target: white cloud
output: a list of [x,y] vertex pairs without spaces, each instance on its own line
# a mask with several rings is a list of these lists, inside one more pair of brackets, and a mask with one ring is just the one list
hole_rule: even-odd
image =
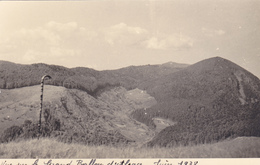
[[78,24],[76,22],[72,22],[66,23],[65,24],[59,23],[52,21],[48,22],[45,26],[46,27],[49,29],[51,29],[53,31],[57,31],[59,33],[69,33],[75,31],[79,29]]
[[224,35],[225,33],[226,32],[220,29],[218,30],[213,29],[209,29],[204,27],[202,27],[202,33],[207,36],[210,37]]
[[128,26],[127,24],[123,23],[119,23],[119,24],[112,26],[108,28],[103,29],[103,32],[105,41],[111,45],[121,44],[124,45],[130,45],[135,44],[143,40],[147,37],[148,33],[148,31],[147,30],[140,27],[136,27]]
[[[57,58],[75,57],[79,55],[81,51],[81,49],[85,47],[86,43],[97,37],[97,33],[89,30],[83,27],[78,26],[77,22],[72,22],[63,24],[52,21],[48,23],[41,27],[34,28],[28,29],[23,28],[14,32],[4,39],[0,40],[0,48],[1,56],[16,55],[18,62],[38,62],[46,58],[57,60]],[[0,57],[3,59],[7,59],[9,58],[4,58]]]
[[154,35],[147,30],[143,28],[139,27],[128,26],[128,25],[124,23],[120,23],[110,27],[103,30],[104,36],[105,41],[112,46],[118,45],[122,45],[142,47],[149,49],[178,49],[178,50],[182,48],[192,47],[193,45],[193,40],[189,37],[181,34],[177,34],[167,35],[162,33]]
[[218,35],[222,35],[225,34],[225,31],[221,30],[217,30],[215,31]]
[[[22,29],[15,32],[11,37],[12,40],[21,41],[22,41],[23,44],[34,45],[38,44],[40,46],[41,44],[54,45],[59,45],[61,41],[61,39],[60,35],[50,30],[40,27],[33,29]],[[19,45],[19,43],[17,43],[15,44]]]
[[36,63],[48,61],[49,58],[50,60],[50,53],[36,50],[32,49],[28,49],[30,50],[26,50],[24,54],[22,54],[21,59],[22,59],[22,63]]
[[10,39],[6,39],[5,41],[0,41],[0,53],[7,53],[11,51],[16,49],[16,45],[12,42],[8,40]]
[[167,49],[173,49],[178,50],[184,48],[188,48],[193,46],[193,41],[190,37],[179,34],[174,34],[170,35],[160,34],[160,36],[158,37],[152,37],[143,42],[143,44],[146,48],[153,49],[162,49],[160,50]]
[[[16,31],[9,35],[5,38],[1,38],[0,45],[1,59],[6,60],[10,60],[21,63],[53,62],[58,64],[62,60],[66,60],[68,64],[73,59],[85,59],[93,54],[103,54],[105,50],[107,54],[116,54],[113,52],[122,52],[122,47],[128,47],[142,49],[160,49],[158,50],[174,49],[178,50],[183,48],[192,47],[193,43],[192,39],[184,35],[172,34],[173,35],[159,34],[154,35],[147,30],[141,27],[134,26],[130,26],[124,23],[120,23],[109,27],[92,30],[79,26],[76,22],[62,23],[51,21],[40,27],[26,29],[24,28]],[[93,58],[89,60],[95,61],[95,59]],[[118,55],[114,56],[121,56],[121,53]]]
[[30,50],[26,51],[27,52],[23,55],[22,59],[26,62],[34,62],[36,59],[37,54],[36,56],[37,53],[36,52],[32,50]]
[[50,54],[56,57],[72,57],[76,56],[80,54],[80,51],[79,50],[69,49],[57,47],[51,47],[50,50]]

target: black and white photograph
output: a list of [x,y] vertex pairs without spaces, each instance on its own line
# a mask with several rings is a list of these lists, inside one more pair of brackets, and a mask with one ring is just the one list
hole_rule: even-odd
[[[49,159],[44,165],[141,165],[136,159],[147,159],[153,165],[202,165],[201,158],[260,158],[260,0],[89,0],[85,1],[0,1],[0,159],[35,159],[34,165],[41,165],[38,159]],[[75,160],[65,163],[56,163],[50,159],[92,159],[91,161]],[[104,159],[116,158],[124,161],[113,161],[103,164],[98,162],[97,158]],[[33,165],[31,164],[13,164],[7,161],[2,161],[1,165]],[[174,163],[170,163],[170,159],[177,159]]]

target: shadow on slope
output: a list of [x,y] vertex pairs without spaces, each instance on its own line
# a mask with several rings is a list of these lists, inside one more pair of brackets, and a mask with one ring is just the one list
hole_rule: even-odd
[[[83,91],[75,89],[67,89],[63,87],[60,87],[45,85],[44,92],[44,99],[42,119],[43,120],[41,137],[54,137],[68,143],[74,142],[99,145],[104,144],[108,145],[109,144],[114,145],[134,143],[141,144],[149,139],[154,135],[152,130],[145,125],[131,118],[130,115],[135,109],[140,109],[146,107],[150,107],[156,103],[155,99],[141,90],[137,89],[128,91],[122,87],[116,87],[102,93],[98,96],[96,98]],[[2,90],[2,95],[0,95],[1,102],[0,104],[1,122],[0,129],[2,142],[8,142],[20,138],[36,138],[38,135],[38,128],[37,123],[39,119],[40,97],[39,98],[40,86],[33,86],[31,87],[27,87],[8,90]]]
[[172,74],[167,75],[162,78],[141,84],[140,88],[147,90],[148,94],[154,96],[158,103],[152,107],[146,110],[146,114],[142,113],[138,114],[140,119],[143,116],[149,116],[148,121],[155,117],[160,117],[165,118],[177,123],[177,124],[164,129],[147,145],[151,146],[158,145],[162,146],[185,145],[193,143],[195,144],[222,140],[230,137],[247,136],[260,136],[260,82],[258,78],[239,66],[227,60],[217,57],[204,60]]

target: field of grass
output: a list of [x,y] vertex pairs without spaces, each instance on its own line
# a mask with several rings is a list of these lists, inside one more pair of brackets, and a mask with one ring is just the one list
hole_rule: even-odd
[[5,144],[0,144],[0,158],[260,158],[260,138],[254,137],[240,137],[235,139],[225,141],[217,143],[193,146],[180,147],[172,148],[160,148],[156,147],[152,148],[144,147],[139,148],[135,147],[120,147],[98,146],[89,146],[78,144],[66,144],[57,141],[53,139],[35,139],[24,141],[16,142],[12,142]]

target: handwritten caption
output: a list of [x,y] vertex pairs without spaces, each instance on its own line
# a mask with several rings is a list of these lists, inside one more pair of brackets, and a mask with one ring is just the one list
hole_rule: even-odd
[[131,159],[123,160],[108,160],[106,159],[102,161],[102,160],[93,159],[89,160],[81,160],[83,159],[75,160],[70,160],[62,161],[58,159],[57,160],[47,159],[41,161],[38,159],[37,159],[33,161],[33,163],[26,162],[20,163],[19,161],[15,163],[14,162],[10,162],[6,160],[4,161],[2,161],[1,165],[144,165],[148,164],[155,165],[198,165],[198,161],[180,161],[182,160],[177,161],[163,160],[160,159],[155,161],[151,161],[147,162],[146,160],[139,159],[129,160]]

